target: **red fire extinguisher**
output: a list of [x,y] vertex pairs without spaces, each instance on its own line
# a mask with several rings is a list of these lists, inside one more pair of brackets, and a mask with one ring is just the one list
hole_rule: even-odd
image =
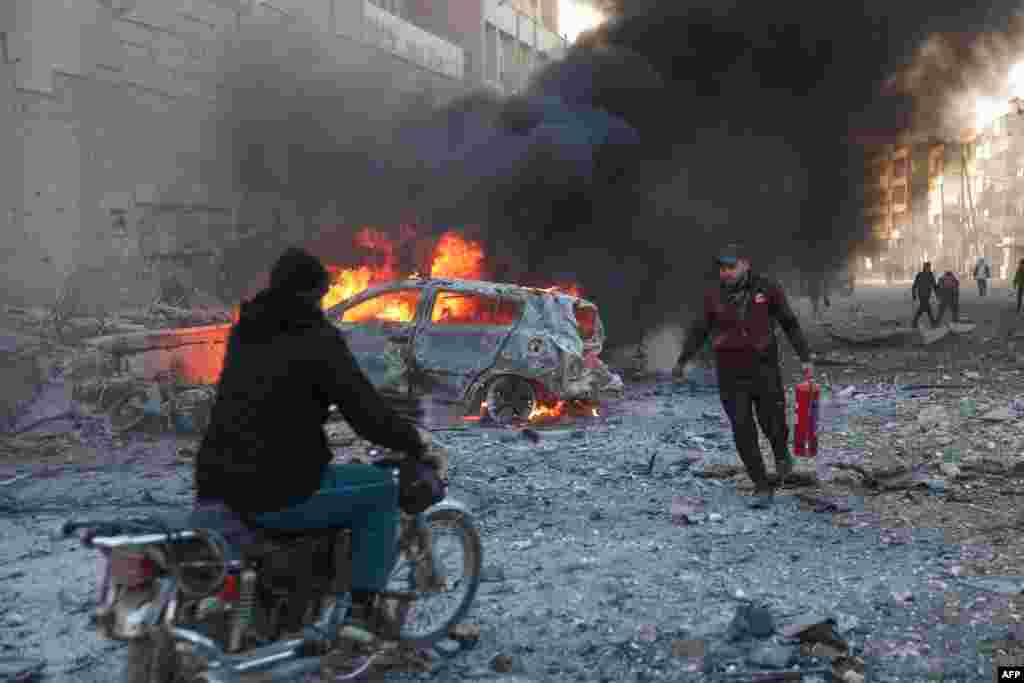
[[816,456],[818,443],[817,434],[819,407],[820,387],[813,380],[809,370],[805,375],[805,381],[797,385],[795,392],[796,400],[796,416],[794,452],[797,457],[806,458],[812,458]]

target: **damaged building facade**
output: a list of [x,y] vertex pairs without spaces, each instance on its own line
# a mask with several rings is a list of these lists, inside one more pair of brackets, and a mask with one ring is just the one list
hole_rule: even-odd
[[108,307],[152,302],[162,281],[175,274],[197,289],[216,293],[221,252],[243,239],[281,245],[302,235],[306,227],[295,206],[275,195],[240,194],[232,184],[228,160],[212,159],[203,153],[213,148],[211,119],[219,104],[217,56],[232,37],[253,27],[265,34],[307,35],[336,55],[339,63],[364,64],[400,75],[386,86],[413,105],[437,106],[484,83],[506,94],[517,91],[533,71],[563,54],[565,43],[557,34],[557,0],[490,0],[430,2],[415,0],[88,0],[70,3],[11,0],[0,4],[0,155],[4,160],[0,190],[0,254],[7,303],[47,306],[68,285]]
[[865,199],[864,214],[876,247],[860,266],[891,279],[911,279],[924,260],[932,261],[938,269],[950,269],[970,278],[979,256],[988,259],[994,279],[1012,279],[1017,263],[1024,255],[1024,118],[1015,110],[976,130],[965,130],[958,140],[909,140],[910,133],[894,133],[892,141],[872,141],[864,144]]

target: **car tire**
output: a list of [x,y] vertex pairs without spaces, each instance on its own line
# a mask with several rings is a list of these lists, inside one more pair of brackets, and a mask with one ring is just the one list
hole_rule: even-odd
[[489,381],[485,394],[488,416],[499,424],[509,424],[519,421],[526,422],[537,405],[536,393],[531,382],[521,377],[513,375],[501,375]]

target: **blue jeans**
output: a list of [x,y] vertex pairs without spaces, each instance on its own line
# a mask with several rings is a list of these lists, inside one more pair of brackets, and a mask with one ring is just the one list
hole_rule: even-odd
[[360,464],[327,465],[324,471],[319,490],[303,502],[283,510],[255,515],[253,520],[262,527],[286,531],[310,529],[350,528],[352,532],[352,589],[366,591],[381,591],[385,586],[396,556],[398,526],[400,517],[398,505],[398,485],[390,469]]

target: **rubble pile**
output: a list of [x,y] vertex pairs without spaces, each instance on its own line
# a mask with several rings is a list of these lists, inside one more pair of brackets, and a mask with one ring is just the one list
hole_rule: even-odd
[[158,301],[144,308],[115,311],[93,311],[88,314],[79,314],[75,312],[61,312],[55,308],[6,306],[3,316],[21,332],[34,335],[63,344],[75,344],[86,338],[113,334],[128,333],[158,329],[168,329],[230,323],[233,316],[228,308],[213,301],[206,301],[188,308],[182,308]]

